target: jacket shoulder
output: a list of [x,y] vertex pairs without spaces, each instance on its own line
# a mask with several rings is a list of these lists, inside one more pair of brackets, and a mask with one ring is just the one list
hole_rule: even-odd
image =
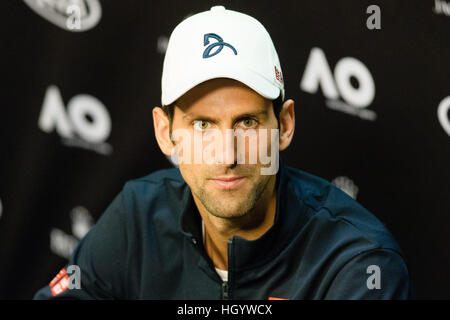
[[159,217],[162,219],[167,219],[171,216],[180,211],[186,201],[187,189],[188,187],[181,175],[178,168],[172,168],[159,170],[145,176],[127,181],[124,186],[121,192],[121,197],[126,211],[130,214],[135,216],[139,216],[145,219],[152,217],[154,218]]
[[176,182],[184,182],[182,177],[178,168],[170,168],[168,169],[164,169],[158,170],[149,174],[145,176],[130,180],[126,184],[133,186],[136,184],[144,183],[158,184],[163,183],[168,180]]
[[401,251],[393,236],[379,219],[357,201],[332,183],[322,178],[295,168],[287,167],[289,179],[289,184],[299,200],[305,204],[309,209],[310,219],[314,219],[324,225],[333,226],[333,230],[340,230],[340,236],[346,238],[357,238],[363,240],[368,243],[371,248],[381,248],[394,250],[401,254]]
[[168,169],[162,169],[151,173],[145,176],[140,177],[135,179],[129,180],[125,183],[122,191],[125,195],[136,194],[144,196],[148,199],[153,197],[165,191],[170,192],[181,187],[185,184],[185,183],[178,168],[172,168]]

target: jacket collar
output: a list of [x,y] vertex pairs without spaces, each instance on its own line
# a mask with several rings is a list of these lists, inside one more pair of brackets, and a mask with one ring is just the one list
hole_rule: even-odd
[[[277,174],[276,185],[277,198],[275,220],[272,226],[266,233],[256,240],[247,240],[238,236],[232,237],[229,266],[229,270],[240,271],[257,267],[264,264],[278,255],[288,244],[305,222],[306,217],[305,210],[305,206],[301,205],[297,196],[290,186],[290,180],[288,168],[280,155],[279,170]],[[201,228],[201,217],[195,204],[192,197],[191,191],[188,185],[184,182],[184,186],[178,195],[178,212],[182,212],[179,218],[179,226],[182,233],[195,241],[201,242],[202,237]],[[171,206],[177,205],[173,200]]]

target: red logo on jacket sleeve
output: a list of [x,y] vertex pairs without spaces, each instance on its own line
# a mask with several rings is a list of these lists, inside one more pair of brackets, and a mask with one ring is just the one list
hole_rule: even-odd
[[55,277],[49,284],[53,297],[63,292],[68,288],[69,284],[69,277],[67,274],[66,270],[63,268]]

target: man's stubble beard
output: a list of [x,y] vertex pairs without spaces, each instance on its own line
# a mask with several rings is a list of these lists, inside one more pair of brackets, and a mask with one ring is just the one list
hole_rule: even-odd
[[223,190],[221,191],[229,194],[234,193],[242,197],[238,206],[235,202],[231,207],[229,204],[234,199],[218,199],[206,191],[204,186],[200,187],[197,191],[193,191],[196,196],[209,213],[216,217],[226,219],[241,218],[253,210],[258,204],[270,180],[270,179],[254,185],[244,198],[239,190],[230,190],[232,191]]

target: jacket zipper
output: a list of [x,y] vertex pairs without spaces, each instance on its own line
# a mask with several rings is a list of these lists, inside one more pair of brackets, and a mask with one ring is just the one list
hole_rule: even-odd
[[[229,281],[223,281],[222,284],[222,299],[224,300],[228,300],[230,299],[229,294]],[[228,250],[228,272],[230,272],[231,256],[232,238],[227,240],[228,244],[227,242]]]
[[[228,281],[223,281],[221,286],[222,290],[222,299],[225,300],[229,300],[229,288]],[[228,242],[228,261],[230,264],[230,252],[232,243],[232,239],[229,239]],[[197,240],[193,237],[192,236],[191,240],[194,245],[197,249],[198,251]]]
[[224,281],[223,283],[222,281],[222,299],[225,300],[229,300],[228,287],[228,281]]

